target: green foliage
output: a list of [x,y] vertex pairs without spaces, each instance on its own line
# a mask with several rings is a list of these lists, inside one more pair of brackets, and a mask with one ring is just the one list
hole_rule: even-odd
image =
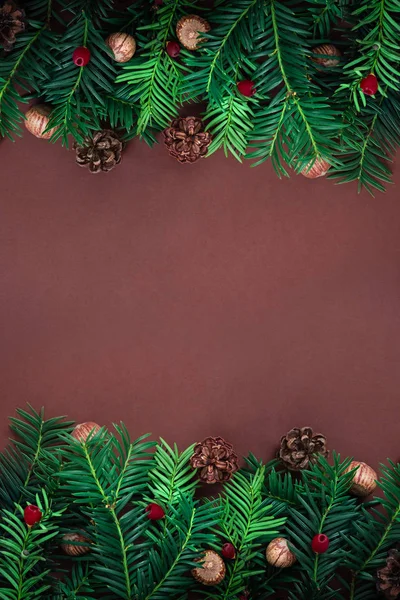
[[[182,0],[166,0],[160,5],[148,2],[118,5],[110,0],[65,0],[53,4],[52,0],[33,0],[26,4],[27,28],[19,34],[13,51],[0,56],[0,136],[12,138],[20,134],[23,115],[20,105],[35,97],[48,102],[54,108],[48,129],[56,127],[51,139],[69,145],[71,138],[79,141],[104,126],[117,129],[126,142],[137,135],[152,146],[158,132],[167,126],[188,101],[205,104],[204,123],[213,136],[208,156],[220,149],[239,160],[250,158],[255,166],[270,159],[278,176],[288,176],[291,168],[299,173],[321,158],[331,164],[330,175],[341,183],[357,181],[359,190],[382,191],[391,179],[390,162],[399,142],[398,94],[400,87],[399,7],[394,0],[311,0],[302,4],[277,0],[218,0],[212,8],[193,2],[188,4]],[[167,41],[176,39],[176,25],[180,17],[189,13],[199,14],[211,22],[212,30],[204,34],[198,50],[190,52],[182,48],[179,59],[170,58],[166,51]],[[126,64],[117,64],[104,41],[110,32],[124,31],[135,36],[138,48],[134,57]],[[333,40],[340,47],[342,57],[337,67],[322,67],[313,61],[313,47]],[[372,71],[381,84],[376,97],[367,98],[360,88],[361,80]],[[87,45],[92,58],[86,67],[76,67],[72,61],[73,49]],[[249,99],[239,93],[237,83],[244,80],[254,81],[256,94]]]
[[[68,137],[70,135],[80,142],[92,130],[100,129],[101,118],[104,114],[104,95],[112,93],[115,72],[110,60],[104,55],[107,51],[103,38],[90,19],[85,13],[81,12],[68,28],[53,50],[57,63],[52,72],[50,80],[42,87],[45,98],[54,108],[48,128],[57,127],[52,136],[52,142],[60,138],[64,144],[68,146]],[[83,67],[76,66],[72,60],[72,54],[74,49],[81,46],[87,46],[92,56],[87,66]]]
[[28,404],[28,410],[17,409],[18,418],[10,418],[10,427],[16,437],[0,456],[0,507],[13,511],[15,503],[28,502],[34,502],[37,495],[43,487],[51,493],[57,488],[57,476],[60,469],[60,448],[63,433],[71,428],[71,422],[65,421],[63,417],[53,418],[46,420],[43,407],[38,413]]
[[44,546],[57,535],[58,531],[57,521],[63,513],[51,511],[51,503],[43,490],[40,495],[36,495],[36,503],[42,511],[43,517],[39,524],[29,528],[22,522],[21,517],[23,510],[22,506],[17,505],[19,515],[4,508],[0,514],[0,536],[1,541],[0,550],[0,600],[33,600],[42,597],[50,587],[47,577],[50,573],[50,569],[39,568],[43,558]]
[[237,473],[225,487],[224,494],[220,500],[222,510],[220,523],[221,543],[228,541],[236,548],[237,557],[227,565],[227,574],[225,578],[215,591],[208,594],[209,599],[230,600],[236,598],[248,588],[252,579],[265,572],[265,560],[263,553],[266,543],[278,535],[285,522],[285,518],[277,518],[277,511],[267,498],[263,498],[263,493],[265,474],[265,466],[259,466],[254,473],[247,474]]
[[382,477],[378,484],[383,493],[383,499],[379,499],[382,510],[375,508],[369,510],[362,508],[362,518],[355,522],[351,531],[345,538],[350,551],[346,554],[345,564],[353,573],[349,587],[349,600],[373,600],[376,596],[375,576],[377,569],[381,568],[385,563],[386,556],[389,549],[397,545],[400,533],[400,465],[389,461],[389,466],[381,465]]
[[[382,465],[381,496],[363,505],[348,493],[355,471],[347,472],[352,459],[341,460],[334,452],[330,461],[321,458],[307,470],[295,475],[283,471],[278,459],[264,465],[251,453],[246,460],[246,467],[234,475],[215,498],[197,498],[198,478],[190,466],[193,444],[182,452],[162,439],[157,444],[144,435],[133,442],[122,422],[111,431],[103,428],[82,443],[70,435],[71,424],[59,418],[45,420],[43,408],[40,412],[18,410],[18,418],[11,419],[11,428],[17,438],[0,458],[0,600],[91,600],[99,597],[111,600],[168,600],[188,598],[190,592],[195,591],[211,600],[235,600],[248,590],[252,599],[263,600],[285,590],[291,600],[374,600],[376,596],[376,571],[384,566],[388,550],[396,545],[400,534],[400,464]],[[226,578],[217,586],[205,589],[191,577],[190,570],[197,565],[205,548],[220,551],[226,541],[236,548],[236,558],[226,561]],[[265,550],[271,539],[283,536],[298,559],[292,568],[282,569],[266,564]],[[73,559],[62,555],[59,546],[65,533],[81,532],[91,552]],[[27,503],[38,504],[43,515],[42,520],[31,528],[24,523],[23,512]],[[325,554],[315,554],[311,546],[312,538],[319,533],[327,535],[331,544]],[[150,521],[146,508],[152,501],[163,507],[166,517],[157,521]]]
[[46,25],[31,21],[29,31],[20,35],[13,52],[0,59],[0,136],[6,136],[13,140],[13,135],[20,135],[21,131],[20,125],[23,115],[18,103],[25,102],[29,99],[30,94],[26,94],[27,90],[33,90],[32,95],[39,94],[46,81],[50,81],[50,72],[54,63],[51,51],[54,40],[54,36],[48,32]]
[[137,131],[139,135],[143,134],[150,125],[161,130],[167,126],[172,117],[177,116],[177,108],[181,101],[182,84],[185,71],[183,65],[171,58],[166,52],[166,43],[174,33],[174,26],[179,18],[183,13],[183,0],[166,0],[158,9],[153,23],[144,25],[138,28],[145,36],[140,53],[123,67],[123,72],[117,76],[116,82],[129,84],[129,97],[133,103],[139,102],[140,107],[139,111]]
[[[290,518],[287,530],[292,541],[301,568],[305,573],[314,594],[325,589],[329,591],[331,581],[337,570],[343,562],[343,536],[349,533],[358,518],[359,510],[355,499],[348,496],[353,473],[345,473],[351,462],[351,458],[341,462],[339,456],[334,453],[332,466],[323,457],[310,470],[303,473],[303,490],[299,498],[302,508],[294,507],[290,509]],[[327,535],[329,539],[329,549],[323,554],[315,554],[311,547],[311,541],[315,535],[320,533]],[[309,596],[303,596],[305,600]]]

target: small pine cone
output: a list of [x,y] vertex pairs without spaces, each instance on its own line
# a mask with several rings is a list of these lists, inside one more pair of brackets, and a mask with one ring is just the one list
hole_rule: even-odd
[[197,50],[199,46],[204,40],[199,34],[203,32],[208,32],[211,28],[210,24],[204,19],[196,15],[186,15],[179,20],[176,27],[176,33],[179,40],[184,47],[189,50]]
[[382,595],[382,596],[388,600],[395,600],[400,598],[400,551],[393,549],[388,552],[388,555],[386,561],[386,566],[377,571],[377,589]]
[[287,435],[282,437],[281,442],[281,447],[279,453],[279,457],[284,465],[291,471],[299,471],[308,468],[310,464],[314,464],[320,456],[327,457],[329,453],[326,447],[326,437],[318,433],[314,434],[310,427],[304,427],[302,428],[295,428],[289,431]]
[[4,49],[6,51],[10,51],[13,47],[16,41],[16,36],[25,29],[25,21],[24,23],[25,14],[24,10],[18,8],[12,0],[6,0],[0,8],[0,44]]
[[51,106],[43,104],[33,106],[25,113],[25,128],[37,138],[49,140],[57,128],[53,128],[45,132],[50,120],[50,117],[52,110]]
[[208,484],[211,484],[228,481],[239,468],[237,455],[233,450],[233,446],[221,437],[209,437],[201,442],[196,444],[190,463],[193,468],[199,470],[199,476],[202,481]]
[[365,497],[371,494],[375,489],[377,485],[376,481],[377,479],[377,473],[370,466],[363,462],[352,461],[346,471],[346,473],[357,468],[353,476],[352,484],[350,490],[351,493],[359,497]]
[[82,535],[77,533],[70,533],[63,536],[63,543],[61,544],[61,548],[67,555],[72,556],[82,556],[90,551],[89,540]]
[[136,51],[136,42],[132,35],[122,32],[111,33],[107,38],[106,41],[107,46],[113,51],[114,58],[117,63],[125,63],[129,61],[134,55]]
[[97,423],[93,422],[86,422],[76,425],[72,432],[72,437],[81,442],[82,443],[86,443],[88,437],[92,438],[101,428]]
[[318,56],[313,56],[312,59],[315,63],[325,67],[337,67],[340,63],[341,52],[332,44],[323,44],[313,49],[312,51],[314,55],[320,55]]
[[212,550],[206,550],[203,555],[203,557],[197,561],[202,563],[201,567],[195,568],[192,570],[192,574],[195,579],[204,585],[209,586],[214,586],[219,584],[224,579],[226,572],[226,567],[224,561],[218,553]]
[[173,120],[171,126],[164,130],[164,140],[169,153],[181,163],[193,163],[206,155],[212,140],[211,134],[204,131],[204,125],[201,119],[196,117],[186,117]]
[[314,179],[321,177],[326,175],[331,165],[325,160],[319,157],[314,160],[309,162],[300,173],[307,178]]
[[88,167],[91,173],[108,172],[121,162],[122,158],[122,154],[123,144],[117,133],[112,130],[106,129],[94,133],[93,136],[86,137],[81,145],[75,142],[74,147],[76,151],[76,161],[79,166]]

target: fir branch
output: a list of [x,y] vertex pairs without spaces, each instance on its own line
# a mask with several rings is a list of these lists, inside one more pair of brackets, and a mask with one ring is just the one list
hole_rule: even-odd
[[227,567],[227,576],[220,586],[220,590],[214,595],[210,595],[210,598],[229,600],[236,597],[245,590],[250,578],[254,577],[263,572],[257,562],[253,562],[261,546],[278,534],[280,528],[285,524],[286,518],[276,518],[276,511],[270,502],[264,498],[262,493],[265,477],[265,466],[260,466],[253,475],[247,476],[241,473],[236,473],[232,480],[226,485],[225,492],[226,497],[221,499],[223,510],[220,527],[221,527],[223,539],[231,542],[236,549],[237,555],[234,561]]
[[353,572],[349,590],[351,600],[369,599],[375,590],[374,582],[371,585],[371,570],[374,574],[376,569],[384,564],[387,550],[397,542],[400,531],[400,465],[389,462],[389,467],[382,466],[383,476],[378,485],[382,490],[384,494],[383,500],[380,501],[384,510],[378,512],[375,508],[371,513],[364,509],[362,514],[363,518],[361,522],[355,523],[353,535],[346,536],[346,541],[349,545],[350,551],[346,557],[346,564]]
[[[60,138],[63,144],[68,145],[68,135],[72,136],[80,143],[92,130],[101,129],[100,119],[104,114],[104,95],[112,93],[112,82],[115,72],[114,68],[106,57],[109,52],[100,33],[94,26],[89,16],[83,10],[72,23],[60,41],[55,51],[58,62],[51,79],[44,87],[45,97],[54,107],[47,129],[56,128],[51,139],[55,141]],[[89,47],[91,55],[89,63],[85,66],[78,67],[73,63],[71,55],[71,47],[76,48],[81,46]]]
[[116,83],[125,83],[129,88],[129,96],[133,103],[140,102],[137,130],[139,135],[143,134],[149,126],[162,130],[177,113],[177,108],[181,101],[182,85],[184,74],[187,70],[182,64],[172,61],[166,52],[166,44],[168,39],[173,33],[173,25],[182,13],[182,0],[168,0],[158,9],[156,22],[152,25],[144,25],[138,29],[152,35],[151,39],[146,43],[140,56],[136,56],[127,64],[123,66],[123,72],[116,77]]
[[50,68],[52,58],[47,55],[51,38],[46,25],[31,22],[32,31],[20,36],[16,45],[10,56],[0,61],[0,136],[7,136],[12,140],[14,134],[20,135],[20,128],[19,124],[23,118],[23,114],[16,103],[20,102],[26,102],[29,98],[20,91],[21,86],[24,90],[27,84],[36,91],[39,89],[39,82],[43,79],[44,67]]
[[[340,552],[342,541],[342,536],[348,534],[359,517],[359,511],[355,499],[349,497],[348,492],[354,472],[346,472],[350,464],[351,458],[341,462],[340,456],[333,454],[333,467],[323,458],[307,472],[302,473],[304,488],[303,494],[298,497],[302,505],[302,509],[290,508],[290,519],[287,528],[290,538],[293,542],[293,549],[307,578],[315,591],[323,590],[330,594],[330,582],[337,569],[343,562],[343,556]],[[316,533],[324,533],[330,540],[329,549],[323,554],[319,555],[313,552],[311,546],[311,541]]]

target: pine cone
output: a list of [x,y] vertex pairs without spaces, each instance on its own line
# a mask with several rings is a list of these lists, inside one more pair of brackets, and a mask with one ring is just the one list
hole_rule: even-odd
[[76,151],[76,161],[78,165],[89,168],[90,172],[97,173],[101,171],[108,172],[121,162],[122,156],[123,143],[118,136],[113,130],[105,129],[95,133],[91,136],[86,137],[83,144],[74,143],[74,148]]
[[177,118],[172,122],[170,127],[164,130],[165,144],[172,156],[182,163],[193,163],[205,156],[212,139],[211,133],[204,131],[204,126],[202,120],[196,117]]
[[22,9],[19,9],[12,0],[6,0],[0,8],[0,45],[7,51],[11,50],[16,40],[16,35],[25,29],[25,25],[24,21],[25,13]]
[[282,437],[281,442],[281,447],[279,453],[279,457],[288,469],[294,471],[299,471],[305,469],[311,464],[315,463],[319,456],[327,457],[329,454],[326,447],[326,437],[320,433],[314,434],[310,427],[304,427],[302,428],[295,428],[289,431],[287,435]]
[[208,484],[212,484],[227,481],[231,478],[232,474],[238,470],[238,458],[231,444],[220,437],[209,437],[201,442],[196,444],[190,463],[193,468],[199,470],[199,476],[202,481]]
[[394,548],[388,552],[388,555],[386,561],[386,566],[377,571],[377,590],[382,593],[385,598],[389,600],[400,599],[400,552]]

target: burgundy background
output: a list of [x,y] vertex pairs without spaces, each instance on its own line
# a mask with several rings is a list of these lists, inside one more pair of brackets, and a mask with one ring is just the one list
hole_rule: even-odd
[[176,164],[160,146],[152,150],[137,141],[128,146],[122,165],[109,174],[94,176],[74,164],[73,153],[27,135],[20,142],[0,144],[1,165],[0,234],[0,320],[1,443],[8,435],[6,418],[27,401],[38,407],[45,404],[49,415],[66,414],[77,421],[92,420],[105,424],[124,419],[134,437],[148,431],[184,445],[213,433],[231,439],[240,453],[250,451],[269,459],[281,435],[293,426],[310,425],[328,435],[330,447],[375,465],[386,458],[400,459],[399,429],[400,251],[400,182],[385,195],[358,197],[354,186],[337,186],[326,180],[309,181],[301,176],[280,182],[269,164],[253,169],[218,154],[190,168]]

